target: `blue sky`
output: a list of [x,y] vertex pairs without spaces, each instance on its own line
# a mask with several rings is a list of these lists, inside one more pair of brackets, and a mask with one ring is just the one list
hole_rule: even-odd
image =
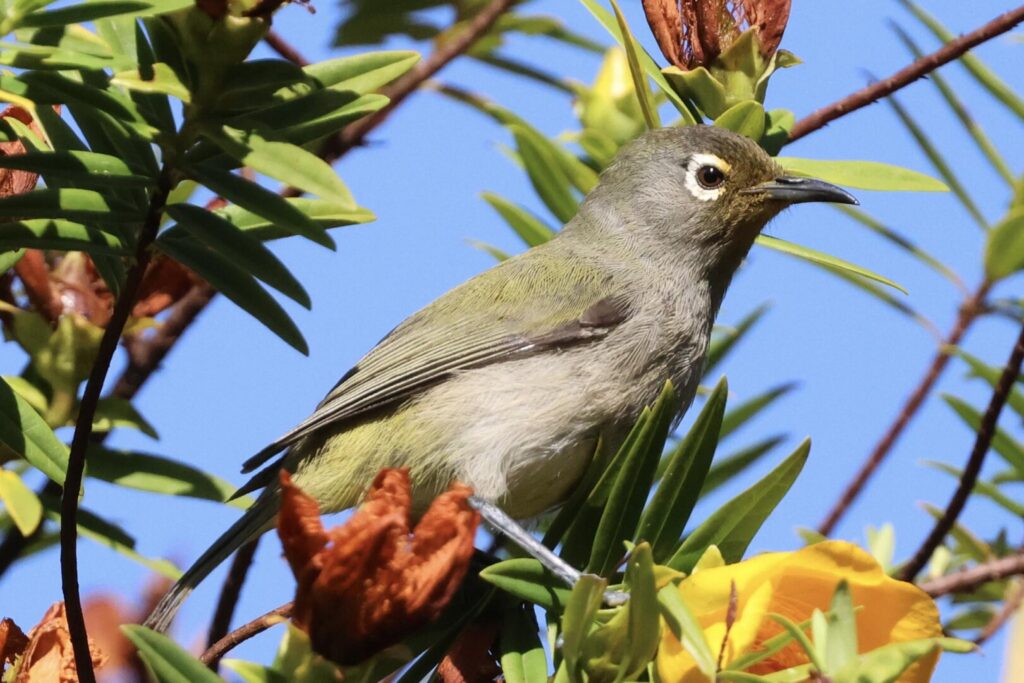
[[[488,119],[433,92],[415,94],[362,148],[346,156],[337,168],[361,204],[377,212],[378,222],[335,232],[336,253],[296,239],[274,247],[311,292],[312,312],[286,303],[310,343],[310,357],[300,356],[225,299],[217,299],[174,350],[161,373],[148,384],[136,403],[162,434],[159,443],[131,433],[117,435],[115,445],[175,456],[240,484],[239,462],[306,416],[339,376],[396,323],[453,286],[493,264],[490,257],[466,244],[472,238],[518,252],[519,242],[478,195],[490,190],[544,213],[524,176],[499,150],[511,137]],[[817,268],[756,248],[727,296],[718,322],[730,324],[767,301],[772,309],[721,369],[729,376],[733,404],[783,382],[798,381],[800,386],[731,440],[734,447],[780,432],[788,441],[754,472],[698,509],[698,518],[752,481],[809,434],[813,440],[811,458],[801,478],[756,539],[752,551],[794,549],[801,543],[794,529],[816,525],[919,378],[934,351],[934,341],[924,329]],[[806,62],[773,77],[767,105],[793,109],[799,117],[862,86],[869,73],[886,76],[909,60],[886,24],[891,18],[911,27],[923,45],[935,45],[894,2],[797,2],[782,44]],[[897,558],[912,553],[931,525],[919,501],[945,505],[954,483],[948,476],[920,466],[925,458],[962,464],[974,438],[935,394],[836,534],[863,543],[865,526],[891,522],[897,527]],[[949,283],[828,207],[805,205],[778,217],[769,233],[832,253],[894,278],[910,291],[904,299],[945,330],[952,324],[959,295]],[[127,491],[89,480],[84,504],[134,533],[142,553],[189,563],[238,513],[215,504]],[[858,193],[864,209],[904,232],[958,271],[970,287],[979,282],[983,235],[951,195]],[[853,114],[787,148],[787,156],[885,161],[931,172],[928,164],[885,104],[878,104]],[[991,221],[1004,211],[1008,193],[925,81],[900,94],[942,148]],[[488,95],[552,136],[575,126],[566,97],[462,59],[441,73],[440,79]],[[50,550],[16,566],[0,585],[2,612],[28,628],[59,595],[58,553]],[[1024,165],[1022,127],[955,66],[944,70],[975,116],[985,126],[1018,173]],[[311,60],[363,50],[329,49],[339,9],[323,3],[314,16],[295,6],[280,12],[275,28]],[[293,582],[274,539],[264,543],[239,608],[248,619],[291,598]],[[81,541],[82,591],[116,590],[133,597],[145,583],[148,572],[103,548]],[[515,37],[507,49],[560,74],[589,83],[597,72],[598,57],[537,38]],[[986,645],[983,656],[943,658],[936,681],[997,680],[1003,645],[1001,637]],[[956,32],[966,32],[1005,9],[1006,3],[989,0],[967,3],[944,0],[924,3]],[[992,363],[1003,363],[1016,332],[1009,322],[990,320],[976,326],[965,347]],[[976,51],[1015,88],[1024,92],[1020,41],[1003,36]],[[222,576],[220,571],[184,607],[176,633],[184,643],[198,642]],[[530,12],[557,15],[575,30],[606,43],[609,39],[580,4],[568,0],[531,3]],[[1008,522],[1010,543],[1020,543],[1021,526],[985,500],[970,502],[963,520],[986,536]],[[939,387],[983,407],[988,393],[977,381],[966,382],[964,366],[954,363]],[[277,631],[236,651],[243,658],[259,659],[280,637]],[[18,372],[21,356],[10,347],[0,350],[3,373]],[[639,35],[644,25],[638,4],[626,12]],[[1002,284],[1002,294],[1020,292],[1020,278]],[[396,39],[387,48],[430,49]]]

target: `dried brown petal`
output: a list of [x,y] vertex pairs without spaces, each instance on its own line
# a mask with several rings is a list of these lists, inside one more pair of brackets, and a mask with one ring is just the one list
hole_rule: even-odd
[[472,624],[463,631],[437,667],[437,676],[444,683],[480,683],[494,681],[501,672],[495,657],[491,650],[498,632],[498,624],[494,622]]
[[314,650],[338,664],[353,664],[400,640],[409,633],[436,618],[447,605],[467,571],[479,516],[467,503],[472,491],[458,483],[434,501],[410,536],[411,488],[407,469],[385,469],[377,476],[362,507],[343,525],[325,533],[318,517],[319,511],[314,501],[296,488],[286,473],[282,473],[282,506],[278,527],[286,555],[298,582],[293,615],[294,622],[309,633]]
[[[13,683],[78,683],[77,672],[74,661],[74,656],[63,602],[58,602],[51,606],[39,624],[28,633],[29,642]],[[99,668],[104,664],[105,658],[90,640],[89,645],[94,667]]]
[[682,54],[683,37],[682,18],[677,0],[642,0],[643,8],[650,28],[663,54],[670,63],[680,68],[686,67]]
[[56,322],[63,309],[60,299],[50,282],[49,267],[42,252],[38,250],[28,250],[14,267],[15,271],[22,283],[25,293],[34,309],[52,323]]
[[[25,171],[9,169],[0,169],[0,197],[4,197],[24,193],[34,189],[38,180],[38,174]],[[16,119],[27,125],[37,134],[41,134],[41,130],[29,112],[21,107],[9,106],[0,113],[0,118],[7,117]],[[22,142],[16,140],[8,142],[0,142],[0,155],[17,155],[25,153],[25,148]]]
[[139,318],[155,316],[184,297],[198,280],[189,270],[175,261],[158,254],[151,263],[141,284],[137,302],[133,308],[132,316]]
[[14,621],[8,618],[0,619],[0,671],[2,671],[5,665],[13,663],[16,657],[20,655],[28,645],[28,638],[21,630]]

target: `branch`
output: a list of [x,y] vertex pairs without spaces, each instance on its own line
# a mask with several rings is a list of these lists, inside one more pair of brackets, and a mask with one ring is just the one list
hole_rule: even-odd
[[273,30],[269,30],[263,40],[281,57],[301,67],[307,66],[310,62],[278,33]]
[[207,636],[207,647],[211,647],[224,637],[228,632],[246,575],[251,565],[258,547],[259,536],[242,545],[236,552],[227,577],[223,583],[216,607]]
[[997,383],[978,429],[974,446],[960,479],[960,482],[943,515],[936,523],[931,532],[901,573],[901,579],[912,581],[929,560],[937,547],[941,544],[961,513],[974,486],[995,432],[998,418],[1019,375],[1024,357],[1024,326],[1021,331],[1003,371]]
[[934,598],[944,596],[948,594],[969,592],[983,584],[1012,576],[1024,574],[1024,552],[994,560],[938,578],[923,582],[917,586]]
[[170,173],[165,166],[150,199],[147,213],[135,246],[134,264],[129,271],[121,295],[118,299],[103,335],[81,401],[69,453],[61,505],[60,535],[62,584],[70,638],[72,642],[77,673],[81,683],[95,683],[95,679],[78,584],[78,566],[76,553],[78,500],[83,478],[87,447],[91,436],[96,409],[111,362],[136,299],[145,272],[151,257],[150,247],[157,235],[164,206],[173,184]]
[[976,292],[965,300],[960,307],[957,320],[937,352],[927,370],[895,419],[877,443],[857,473],[847,486],[818,528],[818,532],[825,536],[830,535],[837,524],[863,490],[869,479],[887,456],[931,392],[950,360],[946,347],[957,346],[971,325],[985,311],[984,302],[992,284],[985,280]]
[[211,646],[200,656],[200,660],[210,668],[216,668],[223,656],[238,645],[266,630],[281,621],[290,617],[294,603],[290,602],[272,610],[229,633]]
[[808,115],[795,124],[789,135],[790,142],[797,140],[839,118],[889,95],[962,55],[972,48],[1010,30],[1024,20],[1024,4],[997,17],[983,26],[948,43],[933,53],[923,56],[887,78],[872,84]]
[[1000,609],[981,630],[973,640],[976,645],[981,645],[998,632],[1000,628],[1016,614],[1024,599],[1024,586],[1017,582],[1010,587],[1011,593],[1004,601]]
[[426,59],[417,64],[414,68],[390,85],[380,91],[390,99],[389,104],[376,112],[349,125],[326,143],[319,154],[332,163],[354,147],[360,145],[368,134],[379,125],[414,91],[454,59],[467,51],[492,28],[495,23],[511,6],[516,0],[492,0],[492,2],[474,16],[460,33],[443,43]]

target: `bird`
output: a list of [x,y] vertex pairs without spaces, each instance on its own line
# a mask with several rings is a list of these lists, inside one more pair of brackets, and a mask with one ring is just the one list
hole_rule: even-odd
[[653,129],[624,146],[572,217],[552,239],[500,263],[451,290],[397,326],[339,380],[308,418],[245,462],[242,473],[258,471],[235,496],[263,490],[248,510],[206,550],[162,599],[145,624],[164,631],[191,590],[237,548],[273,528],[280,503],[279,470],[287,469],[296,485],[316,500],[324,513],[357,506],[377,473],[384,467],[407,467],[412,481],[414,516],[456,480],[470,485],[486,519],[529,520],[563,503],[586,472],[598,441],[613,449],[669,380],[677,390],[679,417],[689,408],[700,381],[714,322],[729,284],[763,227],[787,206],[808,202],[858,203],[847,191],[818,179],[789,175],[753,140],[719,127],[697,125]]

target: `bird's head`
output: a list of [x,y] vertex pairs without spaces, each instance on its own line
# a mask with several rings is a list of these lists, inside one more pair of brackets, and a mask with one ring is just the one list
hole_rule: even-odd
[[622,229],[634,233],[627,238],[673,251],[704,248],[730,261],[743,256],[768,221],[783,209],[793,204],[809,202],[829,202],[856,204],[857,200],[844,190],[823,181],[789,175],[762,149],[750,139],[721,128],[710,126],[688,126],[653,130],[641,136],[624,148],[603,174],[584,212],[590,215],[616,213]]

